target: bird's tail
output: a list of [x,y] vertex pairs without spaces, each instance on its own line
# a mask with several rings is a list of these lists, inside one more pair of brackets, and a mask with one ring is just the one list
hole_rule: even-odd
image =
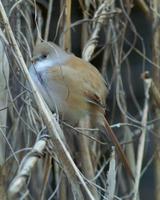
[[112,142],[115,146],[116,151],[122,162],[124,166],[127,171],[127,172],[131,177],[134,181],[134,177],[132,172],[127,158],[117,138],[115,134],[110,127],[110,126],[106,119],[105,118],[104,116],[104,126],[103,124],[105,131],[106,135],[107,133],[107,138],[109,135],[109,139],[110,138]]

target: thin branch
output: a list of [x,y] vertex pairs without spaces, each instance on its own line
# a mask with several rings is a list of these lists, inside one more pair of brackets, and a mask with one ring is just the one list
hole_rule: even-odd
[[134,189],[134,195],[133,200],[137,200],[137,198],[139,191],[139,187],[141,175],[142,164],[143,160],[144,150],[146,137],[147,127],[147,121],[149,109],[149,92],[151,85],[151,80],[149,79],[144,79],[145,89],[145,100],[142,118],[141,125],[142,123],[142,133],[139,139],[138,150],[137,160],[136,167],[136,173]]

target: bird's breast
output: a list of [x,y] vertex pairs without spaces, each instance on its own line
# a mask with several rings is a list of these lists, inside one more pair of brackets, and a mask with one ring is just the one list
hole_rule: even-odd
[[47,74],[47,70],[36,70],[36,66],[31,66],[29,70],[30,74],[38,89],[41,94],[52,111],[54,110],[58,111],[57,110],[61,112],[64,109],[65,105],[64,106],[65,102],[64,99],[66,98],[67,94],[67,87],[63,84],[61,83],[57,80],[51,79],[48,73]]

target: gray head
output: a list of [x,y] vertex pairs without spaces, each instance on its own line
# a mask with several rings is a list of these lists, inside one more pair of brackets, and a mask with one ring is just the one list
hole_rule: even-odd
[[56,59],[61,60],[63,57],[63,59],[69,56],[70,54],[67,53],[58,46],[55,44],[51,42],[49,42],[44,41],[39,43],[34,47],[33,52],[33,56],[32,61],[35,62],[41,61],[44,60]]

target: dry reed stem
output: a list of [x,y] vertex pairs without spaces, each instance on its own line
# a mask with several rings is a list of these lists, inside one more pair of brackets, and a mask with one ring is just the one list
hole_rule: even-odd
[[47,15],[46,25],[45,29],[45,33],[44,40],[46,40],[47,42],[49,34],[50,24],[52,12],[53,2],[55,0],[49,0],[48,10]]
[[146,79],[144,80],[145,88],[145,100],[143,112],[142,116],[142,123],[141,121],[142,127],[142,131],[141,135],[139,139],[137,158],[136,169],[136,174],[134,188],[134,195],[133,200],[137,200],[139,191],[139,187],[141,175],[141,172],[143,160],[144,150],[146,137],[147,127],[147,122],[149,107],[149,101],[150,95],[149,97],[149,92],[151,85],[151,81],[150,79]]
[[59,124],[55,121],[53,123],[53,118],[51,113],[38,91],[32,79],[31,78],[26,65],[24,61],[23,57],[19,49],[16,41],[9,23],[8,19],[1,1],[0,2],[0,12],[2,16],[3,21],[5,25],[5,29],[9,40],[12,45],[19,61],[21,69],[24,74],[32,89],[35,100],[41,114],[47,127],[49,132],[52,137],[54,145],[55,145],[55,149],[58,159],[61,161],[67,176],[72,186],[73,192],[77,199],[82,199],[83,197],[81,193],[81,190],[77,181],[79,181],[81,185],[84,189],[88,196],[89,200],[94,200],[94,198],[88,188],[79,171],[77,167],[73,161],[70,155],[61,139],[57,130],[60,130]]
[[[89,14],[90,2],[87,0],[87,1],[85,0],[84,2],[81,0],[79,0],[79,3],[81,7],[83,15],[83,19],[86,21],[87,20],[89,20]],[[82,46],[81,50],[83,48],[88,40],[89,34],[88,27],[88,23],[83,23],[82,26],[82,30],[81,30],[83,34],[82,33],[81,40],[81,48]]]
[[45,199],[45,195],[47,187],[49,181],[49,177],[51,173],[52,167],[52,161],[51,163],[52,159],[52,158],[49,154],[49,153],[46,155],[44,167],[44,173],[43,182],[40,192],[41,190],[41,193],[40,198],[41,196],[40,200],[44,200]]
[[[81,167],[83,174],[89,181],[93,179],[95,176],[96,171],[96,167],[93,165],[92,158],[91,150],[92,144],[84,134],[81,134],[80,133],[78,142],[80,154],[79,157],[81,161]],[[86,129],[90,127],[90,120],[88,116],[79,121],[79,126],[85,129],[86,127]],[[99,200],[100,197],[95,186],[89,185],[89,187],[92,192],[94,196],[95,200]],[[84,132],[83,129],[82,132]],[[95,153],[96,155],[96,152]]]
[[115,192],[116,188],[116,168],[115,153],[115,149],[113,148],[110,158],[109,169],[107,175],[107,187],[105,196],[109,199],[114,199]]
[[150,90],[151,96],[152,97],[154,102],[156,104],[156,108],[157,106],[160,110],[160,92],[159,88],[158,88],[153,80],[152,79],[151,86]]
[[84,48],[82,54],[83,59],[87,61],[90,61],[96,47],[98,42],[99,33],[107,18],[107,9],[106,11],[108,4],[108,0],[105,0],[99,7],[97,11],[96,12],[94,17],[95,17],[99,16],[97,20],[92,34],[90,38]]
[[25,156],[21,162],[17,175],[13,180],[10,185],[8,192],[8,197],[9,199],[13,199],[15,196],[17,194],[22,191],[22,189],[26,187],[28,182],[29,177],[30,179],[31,172],[33,168],[37,162],[39,158],[43,153],[44,150],[46,146],[46,140],[42,139],[40,139],[40,140],[36,142],[31,152],[30,152]]
[[[9,65],[8,60],[6,56],[4,47],[2,42],[0,40],[0,109],[5,108],[8,106],[8,96],[7,87],[6,87],[9,81]],[[0,166],[4,166],[3,165],[5,161],[5,148],[6,144],[4,136],[0,133]],[[5,109],[0,111],[0,127],[6,127],[7,123],[7,109]],[[0,36],[4,38],[6,41],[6,39],[1,29],[0,32]],[[3,132],[5,133],[5,129]]]
[[65,50],[70,51],[71,49],[71,27],[70,29],[71,25],[71,8],[72,0],[65,0],[65,13],[64,11],[65,15],[65,24],[64,24],[66,28],[67,31],[64,33],[64,41],[63,39],[64,43],[64,48]]

